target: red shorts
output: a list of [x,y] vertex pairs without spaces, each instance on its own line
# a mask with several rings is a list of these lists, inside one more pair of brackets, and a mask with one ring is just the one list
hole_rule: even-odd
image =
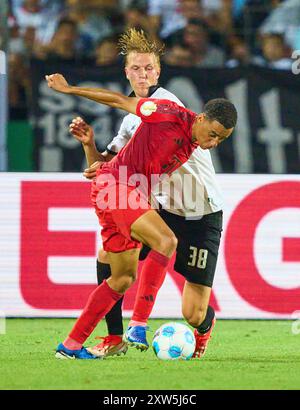
[[[115,184],[103,186],[97,186],[93,181],[91,198],[102,229],[101,233],[103,244],[103,249],[108,252],[112,252],[116,253],[136,248],[140,248],[142,244],[131,237],[131,225],[141,216],[151,209],[148,199],[144,196],[139,194],[136,188],[127,185]],[[138,202],[131,199],[140,197],[140,202],[138,207]],[[113,199],[108,200],[109,197]]]

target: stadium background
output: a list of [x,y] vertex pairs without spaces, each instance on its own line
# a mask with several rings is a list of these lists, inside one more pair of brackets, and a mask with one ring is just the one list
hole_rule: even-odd
[[[221,397],[216,393],[207,395],[195,391],[202,389],[299,389],[300,279],[300,141],[299,108],[300,0],[0,0],[0,371],[0,390],[93,390],[97,390],[96,395],[68,394],[68,404],[89,403],[94,399],[98,407],[101,402],[101,390],[108,390],[117,396],[116,390],[131,390],[126,395],[135,394],[135,390],[151,389],[155,394],[160,390],[193,390],[202,406],[206,396],[210,405]],[[116,132],[124,113],[77,98],[51,93],[43,79],[44,73],[63,72],[71,83],[79,85],[104,86],[127,93],[131,90],[122,74],[123,62],[116,52],[117,34],[129,27],[141,28],[167,45],[162,61],[161,84],[172,91],[192,110],[200,111],[205,101],[216,96],[228,97],[238,106],[239,124],[232,138],[211,153],[225,196],[223,237],[211,302],[219,319],[205,356],[202,360],[160,362],[150,350],[145,354],[131,348],[123,357],[109,357],[102,361],[54,361],[54,348],[68,333],[96,281],[95,258],[100,239],[97,221],[89,201],[89,183],[82,175],[85,164],[80,144],[67,133],[67,124],[78,113],[92,123],[96,130],[98,148],[103,149]],[[153,332],[171,317],[181,320],[180,297],[183,279],[170,268],[154,309],[149,325]],[[53,393],[39,396],[23,396],[21,401],[40,406],[43,399],[57,407],[63,398]],[[130,317],[135,289],[130,289],[124,302],[125,316]],[[86,345],[95,345],[94,336],[106,335],[107,329],[102,321]],[[9,397],[10,405],[22,395],[14,392]],[[274,392],[266,397],[270,406],[270,398],[280,399]],[[281,397],[287,405],[291,392]],[[262,400],[263,395],[255,395],[255,405]],[[149,343],[154,333],[148,332]]]
[[[115,44],[117,34],[130,25],[141,28],[165,42],[166,50],[163,60],[161,84],[173,92],[191,109],[200,112],[205,101],[216,96],[228,97],[238,106],[239,123],[232,139],[211,154],[225,194],[225,228],[212,302],[221,318],[293,318],[299,309],[300,215],[300,168],[299,83],[297,60],[290,58],[299,43],[300,19],[288,17],[296,15],[300,5],[294,1],[180,1],[182,9],[174,8],[175,1],[166,1],[163,8],[157,1],[112,1],[94,0],[84,1],[11,0],[1,2],[0,49],[6,52],[7,66],[1,52],[1,99],[0,168],[3,172],[0,176],[0,249],[0,309],[6,317],[76,316],[95,282],[94,261],[99,240],[97,222],[90,208],[87,183],[80,174],[85,164],[80,144],[68,134],[67,125],[74,116],[81,115],[95,126],[98,148],[103,150],[117,130],[124,113],[77,98],[54,94],[42,79],[46,73],[63,72],[71,84],[108,87],[125,93],[130,91],[122,72],[122,62],[117,54],[105,55],[105,41]],[[181,317],[179,296],[183,281],[170,270],[152,317]],[[61,19],[73,19],[71,33],[60,33],[58,24]],[[125,317],[131,314],[134,290],[128,294],[125,304]],[[71,190],[67,198],[58,195],[61,182]],[[156,17],[161,17],[162,25],[155,30]],[[80,244],[83,237],[88,241],[84,248]],[[57,49],[57,38],[65,46]],[[4,102],[7,87],[7,114]],[[43,205],[49,212],[41,215]],[[45,251],[45,243],[53,244]],[[195,38],[189,38],[194,29]]]

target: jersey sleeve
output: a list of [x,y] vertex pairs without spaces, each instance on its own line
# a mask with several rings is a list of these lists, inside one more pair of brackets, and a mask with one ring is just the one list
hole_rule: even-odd
[[113,139],[107,146],[107,150],[112,153],[116,154],[127,144],[131,137],[132,136],[128,130],[129,126],[128,116],[125,116],[122,122],[119,130],[118,133]]
[[182,122],[182,111],[186,109],[173,102],[169,100],[161,99],[150,99],[148,98],[139,100],[136,110],[136,114],[141,118],[143,122],[155,123],[156,122]]

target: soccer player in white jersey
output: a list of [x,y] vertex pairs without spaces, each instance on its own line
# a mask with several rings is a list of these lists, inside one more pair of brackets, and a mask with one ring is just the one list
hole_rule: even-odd
[[[177,253],[174,269],[186,278],[182,299],[182,313],[187,322],[195,328],[196,346],[194,357],[203,356],[215,322],[215,313],[209,302],[215,271],[222,228],[222,200],[209,150],[204,150],[198,147],[187,161],[171,175],[171,180],[189,184],[185,188],[185,201],[177,206],[173,191],[166,185],[154,194],[161,206],[160,215],[175,234],[178,239]],[[106,316],[109,335],[100,339],[103,341],[90,350],[92,353],[104,356],[118,355],[126,352],[128,343],[141,349],[148,349],[146,337],[147,321],[153,306],[155,298],[164,278],[158,279],[141,277],[132,319],[124,336],[125,344],[122,340],[123,331],[122,316],[122,299],[118,302]],[[121,53],[125,55],[125,72],[133,90],[132,95],[143,98],[147,97],[171,100],[182,106],[182,102],[173,94],[158,85],[160,70],[160,56],[161,50],[154,42],[150,42],[142,32],[131,29],[122,36],[119,42]],[[133,114],[128,114],[124,118],[118,133],[102,154],[97,151],[94,140],[92,128],[80,118],[75,118],[69,128],[73,136],[82,142],[89,168],[84,172],[86,177],[93,178],[100,162],[109,161],[125,146],[141,123],[141,119]],[[97,265],[98,285],[110,276],[110,267],[104,250],[99,250]],[[149,250],[144,246],[139,258],[144,260]],[[135,311],[140,312],[144,311],[143,317]],[[192,200],[195,191],[197,196]]]

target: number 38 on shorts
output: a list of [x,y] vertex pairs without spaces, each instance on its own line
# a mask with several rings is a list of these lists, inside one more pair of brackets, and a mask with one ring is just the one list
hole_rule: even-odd
[[198,248],[194,246],[190,246],[189,248],[191,252],[189,256],[188,266],[200,268],[198,269],[205,269],[206,267],[207,262],[208,250],[206,249],[198,249]]

